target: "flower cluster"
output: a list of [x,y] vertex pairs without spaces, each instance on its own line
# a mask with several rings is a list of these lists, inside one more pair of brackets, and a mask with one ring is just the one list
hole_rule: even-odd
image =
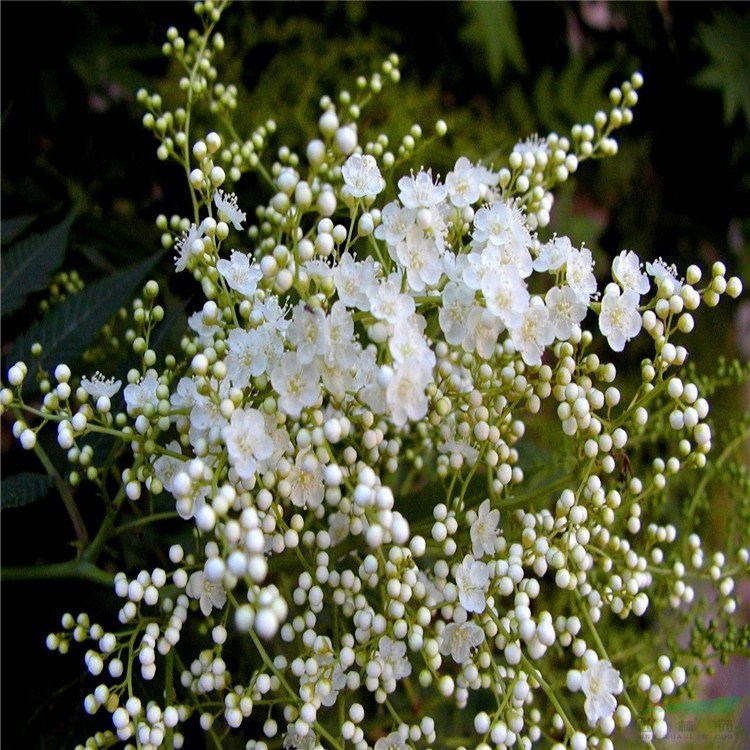
[[[672,340],[693,330],[695,309],[741,293],[741,283],[717,261],[706,283],[695,265],[682,278],[662,261],[644,264],[633,250],[622,250],[606,272],[595,267],[592,251],[567,236],[541,236],[550,221],[554,189],[590,157],[615,154],[614,129],[631,121],[642,80],[638,73],[610,93],[612,108],[563,137],[554,134],[520,143],[499,167],[460,157],[446,176],[401,168],[423,131],[415,125],[394,154],[385,135],[362,139],[358,120],[363,101],[399,75],[394,55],[371,78],[358,81],[362,101],[324,98],[317,132],[300,155],[283,145],[269,169],[262,162],[276,123],[268,122],[244,141],[214,131],[196,139],[185,113],[163,112],[160,96],[139,93],[163,157],[185,165],[195,211],[188,218],[158,221],[178,272],[193,274],[205,298],[190,315],[180,351],[159,361],[146,336],[140,338],[141,368],[116,381],[98,374],[77,381],[64,363],[44,378],[42,407],[36,411],[21,398],[28,364],[11,366],[1,404],[18,414],[13,431],[25,448],[34,448],[38,429],[22,411],[57,424],[58,443],[89,480],[98,477],[86,439],[99,433],[114,435],[133,450],[111,513],[145,496],[168,496],[173,513],[193,528],[195,544],[167,543],[161,567],[117,573],[113,585],[123,604],[108,628],[68,613],[47,645],[64,653],[72,641],[90,643],[85,667],[98,681],[83,707],[111,714],[111,728],[92,737],[84,747],[182,747],[191,715],[218,742],[225,731],[244,739],[246,748],[396,750],[445,746],[443,736],[461,733],[462,748],[530,747],[546,737],[557,748],[613,747],[613,734],[633,724],[661,739],[668,725],[653,706],[688,683],[686,667],[663,655],[653,665],[647,652],[620,663],[609,632],[619,626],[632,647],[641,639],[638,623],[668,594],[669,607],[690,608],[695,596],[687,571],[703,576],[702,540],[688,536],[689,560],[676,545],[677,529],[659,520],[665,488],[682,471],[704,468],[712,442],[708,403],[686,372],[687,347]],[[212,82],[223,41],[214,28],[223,6],[199,3],[206,30],[185,40],[171,28],[165,50],[185,64],[188,108],[205,95],[213,112],[231,115],[236,89]],[[560,430],[553,440],[569,445],[568,460],[549,481],[528,482],[521,464],[526,427],[543,409]],[[632,398],[623,399],[617,368],[606,359],[638,339],[653,346]],[[741,546],[733,559],[715,558],[710,574],[725,618],[735,610],[734,577],[747,569],[750,551]],[[625,457],[649,437],[646,425],[654,412],[667,418],[670,456],[622,468]],[[270,187],[269,203],[241,210],[245,197],[224,189],[248,171],[259,171]],[[137,308],[142,323],[157,309],[158,284],[149,281]],[[469,711],[468,726],[450,707]]]

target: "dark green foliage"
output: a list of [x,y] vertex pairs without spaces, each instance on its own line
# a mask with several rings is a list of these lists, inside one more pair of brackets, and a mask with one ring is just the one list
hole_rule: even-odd
[[32,235],[15,243],[12,248],[2,254],[2,315],[7,315],[21,308],[30,293],[41,290],[48,284],[50,277],[62,264],[67,244],[69,230],[75,215],[71,212],[64,220],[44,233]]
[[27,472],[23,472],[2,480],[0,487],[0,507],[4,509],[23,506],[44,498],[53,483],[53,479],[48,475]]
[[61,362],[72,364],[77,361],[102,328],[123,304],[127,302],[135,288],[143,279],[159,258],[158,254],[139,263],[109,275],[89,285],[81,292],[69,297],[46,317],[35,323],[17,339],[9,357],[9,361],[28,360],[30,348],[36,341],[42,345],[41,366],[48,369]]
[[746,122],[750,123],[750,16],[727,9],[723,9],[715,13],[711,23],[698,25],[698,37],[701,45],[710,59],[709,65],[699,72],[695,79],[696,84],[705,88],[718,89],[722,95],[724,106],[724,119],[727,125],[731,124],[737,115],[741,112]]

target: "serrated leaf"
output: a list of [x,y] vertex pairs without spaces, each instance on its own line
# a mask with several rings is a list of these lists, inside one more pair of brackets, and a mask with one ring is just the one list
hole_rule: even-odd
[[75,216],[71,211],[64,220],[46,232],[22,239],[11,248],[2,254],[2,315],[10,314],[21,307],[30,293],[44,288],[50,275],[60,267],[64,257],[70,227]]
[[36,217],[27,215],[23,215],[9,219],[3,219],[0,225],[0,242],[4,245],[10,244],[26,229],[32,224]]
[[526,67],[521,43],[518,35],[515,14],[511,3],[503,2],[467,2],[462,5],[469,18],[468,22],[462,32],[465,39],[483,48],[486,55],[486,67],[492,81],[497,83],[500,79],[507,60],[517,71],[524,72]]
[[[46,317],[35,323],[17,339],[9,356],[8,361],[28,360],[32,343],[39,342],[42,346],[41,365],[48,370],[61,362],[72,364],[76,362],[101,329],[128,299],[136,286],[159,259],[162,254],[158,253],[137,264],[112,274],[86,286],[82,291],[67,298]],[[31,377],[25,381],[31,385]]]
[[750,17],[725,9],[715,13],[710,24],[701,24],[698,28],[698,38],[702,47],[710,59],[710,63],[694,77],[693,82],[700,87],[718,89],[723,97],[725,123],[730,124],[739,112],[743,112],[746,121],[750,122],[750,40]]
[[20,507],[38,500],[44,497],[49,489],[53,484],[53,479],[49,475],[23,472],[3,480],[0,484],[0,508]]

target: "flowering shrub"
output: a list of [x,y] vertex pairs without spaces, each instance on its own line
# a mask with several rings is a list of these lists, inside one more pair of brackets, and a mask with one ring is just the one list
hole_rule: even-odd
[[[46,646],[62,653],[82,642],[92,686],[83,708],[110,718],[82,747],[182,747],[195,719],[212,747],[386,750],[413,748],[613,747],[619,732],[650,745],[669,731],[662,699],[693,688],[701,668],[714,655],[740,649],[746,637],[735,623],[735,578],[748,572],[747,532],[710,555],[696,531],[713,439],[706,395],[719,381],[702,383],[686,363],[694,310],[741,294],[741,281],[716,262],[707,281],[696,265],[682,273],[659,259],[644,263],[633,250],[624,250],[600,273],[588,248],[547,232],[555,189],[587,159],[616,155],[615,130],[630,123],[643,79],[638,73],[610,92],[611,108],[563,136],[533,137],[515,146],[504,164],[478,164],[461,155],[443,179],[426,167],[408,174],[402,166],[425,136],[416,124],[395,149],[387,135],[361,133],[360,116],[369,99],[400,78],[396,55],[337,99],[323,97],[316,135],[300,154],[285,144],[268,156],[276,124],[270,120],[243,140],[231,125],[237,90],[218,81],[215,63],[224,43],[216,29],[224,4],[197,3],[202,29],[183,37],[170,28],[164,50],[184,68],[182,106],[167,111],[159,95],[140,91],[145,126],[159,139],[157,156],[183,165],[189,186],[188,215],[156,220],[177,273],[192,275],[204,296],[190,316],[179,350],[160,358],[152,342],[165,318],[156,281],[148,281],[134,304],[130,343],[140,365],[127,372],[75,376],[64,362],[46,372],[40,343],[8,370],[1,407],[15,416],[13,432],[25,449],[38,449],[37,433],[51,425],[72,466],[68,483],[93,482],[106,501],[106,515],[95,538],[82,546],[71,571],[108,581],[110,573],[95,566],[130,506],[145,505],[138,526],[164,520],[152,503],[162,498],[191,533],[152,552],[170,561],[113,575],[121,607],[106,623],[67,613]],[[555,447],[562,460],[523,471],[524,434],[541,413],[560,425],[529,448]],[[639,339],[653,347],[632,390],[610,362]],[[668,621],[695,623],[686,643],[643,644],[643,630]],[[249,171],[261,175],[270,197],[251,211],[239,183]],[[129,448],[98,460],[92,444],[102,434]],[[684,490],[680,520],[670,520],[669,488]],[[34,375],[44,397],[39,405],[25,399],[24,383]],[[192,123],[203,107],[216,128],[199,134]],[[721,456],[727,457],[748,436],[746,422]],[[732,382],[748,376],[737,364],[721,374]],[[78,517],[74,498],[63,493],[71,519]]]

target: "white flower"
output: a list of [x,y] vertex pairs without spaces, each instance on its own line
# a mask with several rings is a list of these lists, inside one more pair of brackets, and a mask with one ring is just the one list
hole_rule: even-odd
[[612,265],[612,273],[613,277],[621,286],[624,290],[631,289],[635,291],[640,295],[645,294],[649,291],[650,285],[648,278],[640,269],[641,265],[637,254],[631,251],[623,250],[618,256],[614,258]]
[[[518,273],[514,269],[510,268],[503,272],[493,272],[485,275],[482,285],[482,292],[486,301],[487,308],[490,312],[499,317],[508,329],[513,329],[521,326],[529,308],[530,296],[525,283]],[[485,250],[484,255],[489,255]]]
[[191,224],[189,230],[177,241],[175,245],[177,252],[174,259],[176,272],[180,272],[186,269],[189,257],[197,252],[203,252],[202,234],[195,224]]
[[480,557],[484,554],[494,555],[495,547],[495,541],[497,537],[497,528],[500,518],[500,513],[498,509],[490,510],[490,500],[486,498],[480,506],[477,517],[470,529],[470,535],[473,547],[472,551],[475,557]]
[[653,277],[658,285],[666,281],[672,282],[672,294],[679,294],[682,287],[682,281],[677,276],[677,270],[675,265],[669,265],[660,258],[653,263],[646,263],[646,272]]
[[324,312],[319,308],[311,309],[302,301],[294,308],[291,322],[287,330],[287,339],[290,344],[295,347],[300,363],[311,363],[317,355],[324,355],[328,348],[328,327]]
[[640,332],[642,324],[641,316],[638,311],[639,297],[638,293],[632,289],[628,289],[622,292],[617,284],[611,283],[606,288],[601,304],[601,309],[599,317],[599,326],[601,331],[606,337],[611,348],[615,351],[619,352],[623,350],[626,342],[635,336]]
[[411,357],[415,357],[421,361],[423,367],[431,370],[436,363],[436,358],[423,334],[427,322],[422,316],[417,314],[407,319],[401,324],[395,327],[388,340],[389,351],[395,363],[400,364]]
[[375,656],[375,659],[380,662],[382,669],[381,675],[384,681],[398,680],[410,675],[412,670],[411,664],[406,656],[407,648],[405,643],[400,641],[393,641],[389,636],[382,636],[378,643],[378,651]]
[[154,374],[150,372],[138,384],[131,384],[126,387],[124,391],[124,396],[127,406],[128,413],[132,416],[136,414],[141,413],[146,405],[155,405],[157,402],[156,393],[159,383],[157,378]]
[[254,475],[259,462],[268,458],[272,455],[274,446],[272,438],[266,432],[264,415],[256,409],[246,409],[239,408],[232,413],[230,424],[225,430],[224,436],[231,464],[239,476],[243,479],[248,479]]
[[305,453],[298,453],[295,463],[287,479],[291,487],[290,499],[296,507],[314,509],[320,506],[324,498],[323,469],[313,453],[309,451]]
[[489,566],[482,562],[476,560],[470,555],[466,555],[462,563],[456,570],[456,581],[459,591],[459,601],[467,612],[483,613],[486,607],[486,594],[489,588]]
[[280,363],[275,366],[271,374],[272,385],[278,396],[278,406],[287,415],[296,419],[300,416],[302,409],[313,406],[317,401],[320,395],[320,368],[316,362],[306,362],[295,352],[287,352],[282,357]]
[[370,257],[361,262],[356,262],[349,253],[345,253],[333,270],[333,278],[340,301],[348,308],[354,308],[364,311],[370,311],[370,300],[367,290],[376,284],[379,268],[378,264]]
[[241,328],[232,328],[227,338],[228,353],[225,359],[227,374],[233,387],[244,388],[253,376],[259,375],[263,370],[263,359],[260,343],[260,336],[257,329],[247,331]]
[[187,322],[189,328],[198,335],[198,340],[202,349],[209,347],[214,345],[216,336],[222,330],[219,325],[211,324],[207,324],[204,322],[202,309],[193,313],[188,317]]
[[[169,492],[172,492],[172,482],[175,475],[185,467],[185,461],[166,455],[162,455],[153,462],[153,468],[155,477],[161,482],[164,489]],[[177,454],[181,454],[181,447],[178,441],[172,441],[167,445],[167,449]]]
[[374,233],[376,238],[385,241],[389,247],[394,247],[405,238],[407,231],[415,224],[417,213],[416,209],[403,208],[398,201],[392,201],[385,206],[381,213],[381,222],[376,228]]
[[317,744],[316,738],[313,732],[309,731],[305,736],[300,736],[297,732],[293,723],[289,725],[288,730],[283,739],[283,746],[284,750],[314,750]]
[[418,421],[426,416],[428,408],[428,401],[425,395],[425,389],[431,380],[431,370],[428,364],[422,357],[414,356],[405,359],[389,379],[386,388],[386,402],[394,424],[398,426],[403,426],[409,421]]
[[112,398],[119,390],[122,384],[120,380],[115,381],[113,377],[107,379],[98,370],[90,381],[86,376],[81,378],[80,384],[89,396],[95,399],[102,397]]
[[205,617],[210,614],[213,608],[221,609],[226,602],[227,598],[225,591],[220,583],[214,583],[208,580],[203,571],[196,571],[190,576],[185,590],[189,597],[199,600],[201,611]]
[[523,316],[519,326],[511,330],[512,341],[516,349],[522,356],[525,363],[530,366],[540,365],[542,356],[546,346],[552,343],[555,337],[554,330],[550,320],[549,311],[537,296],[532,302]]
[[327,328],[327,348],[324,355],[325,364],[329,367],[334,368],[348,369],[356,365],[359,355],[360,346],[354,336],[354,322],[352,314],[347,310],[343,302],[339,300],[334,303],[326,320]]
[[440,326],[448,343],[454,345],[460,344],[467,332],[469,315],[476,306],[474,300],[475,295],[473,290],[469,289],[465,284],[451,281],[443,288],[442,297],[442,304],[440,308],[438,317]]
[[214,195],[214,202],[219,214],[219,218],[224,217],[233,224],[234,228],[238,231],[242,229],[242,224],[246,219],[246,214],[239,209],[236,195],[227,193],[218,189]]
[[522,210],[515,203],[497,202],[488,207],[484,206],[477,211],[474,217],[474,227],[471,246],[476,251],[492,248],[500,251],[498,255],[494,256],[492,262],[496,259],[503,265],[512,265],[524,279],[532,272],[532,258],[528,249],[531,244],[531,236],[525,222]]
[[398,732],[391,732],[390,734],[377,740],[374,746],[374,750],[406,750],[406,743]]
[[566,263],[573,248],[568,237],[555,237],[540,247],[538,255],[533,264],[534,270],[541,272],[546,271],[555,272],[561,269]]
[[583,321],[588,311],[588,307],[582,303],[573,290],[567,286],[560,287],[552,287],[545,296],[545,303],[550,315],[550,321],[555,337],[561,341],[566,341],[571,337],[574,327]]
[[406,269],[408,282],[411,289],[416,292],[423,292],[426,286],[433,286],[438,283],[442,275],[442,265],[440,253],[434,240],[426,236],[422,230],[415,226],[408,230],[405,239],[398,243],[396,247],[396,258],[402,267]]
[[350,194],[355,198],[374,197],[384,189],[385,183],[374,157],[369,154],[362,155],[353,153],[347,160],[342,168],[342,175]]
[[471,649],[480,646],[485,637],[483,629],[472,622],[465,622],[461,624],[455,623],[449,624],[443,632],[439,648],[440,652],[445,655],[450,654],[458,664],[462,664],[469,660],[471,653]]
[[601,718],[612,717],[617,707],[617,702],[614,696],[622,691],[623,687],[619,672],[607,661],[600,660],[581,675],[581,687],[586,697],[584,708],[590,726],[595,726]]
[[582,304],[588,305],[591,297],[597,290],[596,278],[593,273],[593,258],[590,250],[585,247],[579,250],[571,249],[566,264],[566,280]]
[[452,204],[458,208],[464,208],[477,202],[480,197],[480,177],[479,172],[466,157],[460,157],[455,164],[454,171],[447,173],[445,182],[449,198]]
[[370,289],[371,311],[375,317],[395,325],[415,314],[416,307],[414,299],[409,295],[401,293],[401,273],[394,272],[390,274],[388,278]]
[[229,287],[248,297],[252,296],[256,290],[257,284],[263,276],[259,267],[251,263],[249,256],[242,252],[232,251],[230,260],[223,259],[217,260],[216,267],[218,271],[226,281]]
[[399,198],[405,207],[411,209],[426,208],[431,209],[444,201],[448,191],[444,185],[433,183],[431,171],[421,171],[415,176],[404,176],[398,181],[399,193]]
[[495,315],[489,310],[475,306],[470,314],[468,319],[467,332],[462,342],[462,346],[467,353],[475,351],[484,359],[489,359],[493,354],[498,341],[498,337],[505,327],[501,318]]

